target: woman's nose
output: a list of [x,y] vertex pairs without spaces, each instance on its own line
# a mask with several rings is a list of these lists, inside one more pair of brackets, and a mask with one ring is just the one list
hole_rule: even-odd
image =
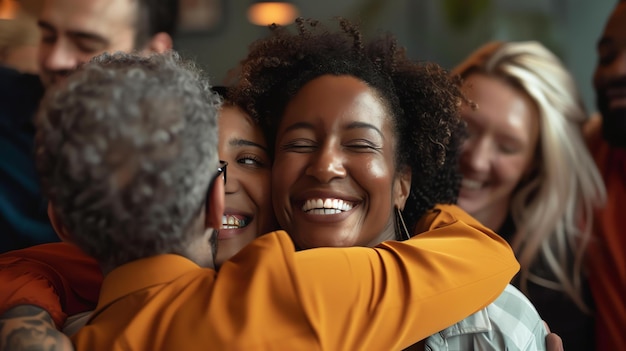
[[491,155],[487,141],[483,139],[477,139],[473,140],[468,140],[463,147],[461,158],[462,166],[467,170],[478,173],[488,171],[491,160]]
[[342,178],[346,176],[346,170],[344,166],[344,158],[340,151],[335,147],[331,145],[326,145],[320,149],[315,154],[306,170],[306,174],[316,178],[322,183],[327,183],[336,178]]

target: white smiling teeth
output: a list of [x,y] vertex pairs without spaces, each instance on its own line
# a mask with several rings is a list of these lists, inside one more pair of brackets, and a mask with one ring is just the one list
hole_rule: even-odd
[[324,202],[324,206],[322,207],[327,208],[333,208],[333,200],[331,199],[326,199]]
[[234,216],[227,215],[223,215],[222,222],[222,229],[235,229],[242,228],[246,226],[247,226],[248,222],[246,219],[240,219]]
[[323,200],[321,199],[317,199],[316,201],[315,199],[314,207],[317,208],[321,208],[325,207],[323,205]]
[[342,212],[341,210],[333,209],[314,209],[307,212],[311,214],[322,215],[333,214],[337,214]]
[[312,199],[306,200],[302,208],[302,210],[308,213],[321,215],[326,214],[335,214],[350,210],[354,207],[352,203],[346,202],[340,199],[334,199],[328,198],[326,199]]
[[483,183],[479,181],[463,178],[461,183],[462,187],[472,190],[478,190],[482,188]]

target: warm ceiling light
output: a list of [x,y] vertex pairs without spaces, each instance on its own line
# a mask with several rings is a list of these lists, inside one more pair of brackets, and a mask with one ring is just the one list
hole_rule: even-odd
[[16,16],[19,4],[14,0],[0,0],[0,19],[7,20],[14,19]]
[[264,26],[274,23],[281,25],[285,25],[293,22],[299,14],[297,7],[293,4],[289,2],[279,1],[256,1],[248,8],[248,18],[251,23]]

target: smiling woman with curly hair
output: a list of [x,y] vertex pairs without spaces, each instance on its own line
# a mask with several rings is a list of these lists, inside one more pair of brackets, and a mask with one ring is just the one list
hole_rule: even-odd
[[241,77],[233,98],[264,126],[269,142],[274,141],[285,109],[292,98],[308,83],[324,75],[355,77],[373,89],[385,105],[392,128],[395,151],[393,155],[397,172],[408,166],[412,174],[411,190],[403,214],[410,228],[436,204],[455,204],[460,180],[456,165],[464,133],[463,123],[459,117],[459,105],[464,98],[455,80],[440,66],[430,63],[420,63],[410,60],[403,49],[390,34],[366,44],[356,26],[345,20],[338,20],[342,30],[332,32],[316,20],[297,19],[297,33],[286,27],[272,26],[272,36],[253,43],[247,56],[241,63]]

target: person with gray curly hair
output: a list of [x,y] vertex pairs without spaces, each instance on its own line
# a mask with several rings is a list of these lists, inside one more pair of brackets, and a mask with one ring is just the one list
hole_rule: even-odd
[[208,82],[192,64],[181,60],[176,54],[145,57],[120,54],[99,56],[66,86],[47,94],[37,120],[36,159],[44,190],[54,205],[49,212],[58,233],[57,219],[71,234],[71,239],[87,253],[99,261],[105,272],[130,261],[164,253],[177,253],[190,258],[202,265],[209,265],[202,250],[208,248],[201,215],[212,165],[217,165],[217,147],[215,141],[217,137],[216,113],[219,99],[212,94]]
[[[279,231],[263,235],[222,265],[218,274],[212,267],[214,231],[222,222],[227,164],[217,161],[216,111],[218,100],[209,93],[207,81],[174,53],[146,58],[122,53],[102,56],[75,72],[56,91],[49,91],[42,104],[38,119],[37,158],[55,227],[60,235],[97,259],[105,274],[98,304],[87,325],[71,337],[77,350],[200,350],[210,345],[215,349],[362,349],[367,346],[388,345],[399,350],[477,309],[499,294],[518,268],[509,246],[498,236],[470,221],[443,221],[431,231],[404,242],[388,242],[375,248],[315,249],[297,252],[287,233]],[[83,269],[66,242],[44,245],[70,254],[56,261],[41,256],[45,247],[20,250],[47,267],[39,278],[59,294],[57,301],[66,302],[74,288],[80,289],[83,282],[74,273]],[[54,330],[36,333],[35,324],[23,322],[47,317],[47,328],[55,328],[44,307],[16,306],[0,317],[0,346],[18,350],[10,342],[20,336],[37,345],[32,335],[57,336]],[[17,310],[28,310],[19,329],[7,323]],[[463,299],[463,305],[442,314],[438,306]],[[0,267],[2,277],[15,271],[22,260]],[[351,320],[350,336],[338,332],[344,320]],[[28,261],[26,275],[30,275],[38,262]],[[453,273],[442,274],[443,267],[456,267]],[[404,313],[407,306],[422,313]],[[55,281],[55,274],[67,277]],[[376,335],[375,341],[363,336]]]

